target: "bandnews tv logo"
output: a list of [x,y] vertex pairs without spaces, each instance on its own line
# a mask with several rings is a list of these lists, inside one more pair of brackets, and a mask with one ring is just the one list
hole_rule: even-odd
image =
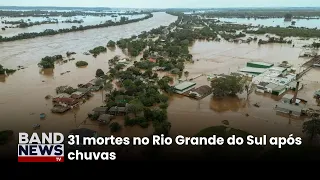
[[30,137],[28,133],[19,133],[18,156],[18,162],[64,162],[64,138],[63,134],[59,133],[41,133],[41,136],[38,135],[38,133],[33,133]]

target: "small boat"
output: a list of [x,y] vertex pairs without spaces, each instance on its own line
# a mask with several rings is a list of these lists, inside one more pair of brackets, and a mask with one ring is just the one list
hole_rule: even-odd
[[40,124],[34,124],[33,127],[34,130],[38,129],[39,127],[40,129]]
[[41,119],[43,119],[47,116],[46,115],[45,113],[41,113],[40,116]]

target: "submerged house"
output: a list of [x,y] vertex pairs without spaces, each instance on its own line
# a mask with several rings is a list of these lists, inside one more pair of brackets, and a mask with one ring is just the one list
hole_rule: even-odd
[[[297,81],[293,81],[288,84],[288,89],[295,91],[296,91],[297,83]],[[301,83],[300,82],[298,91],[302,89],[303,88],[303,84]]]
[[281,101],[284,103],[290,104],[292,101],[294,97],[294,95],[292,94],[286,94],[282,97]]
[[128,109],[127,105],[126,107],[121,107],[115,106],[113,107],[112,107],[108,110],[109,114],[114,115],[125,115],[128,113]]
[[58,105],[66,107],[74,106],[78,104],[79,102],[78,100],[71,98],[57,98],[53,99],[53,101],[54,105]]
[[174,86],[174,88],[175,92],[179,94],[183,94],[188,91],[192,90],[196,85],[196,83],[194,82],[193,82],[186,81],[182,82]]
[[189,94],[189,95],[193,94],[198,98],[202,98],[207,96],[211,94],[212,90],[210,86],[205,85],[203,86],[202,86],[190,91]]
[[60,93],[62,94],[58,94],[55,98],[54,96],[53,100],[59,98],[70,98],[70,95],[66,93]]
[[109,124],[110,122],[114,117],[113,115],[107,114],[102,114],[102,116],[101,114],[97,120],[101,123],[105,124]]
[[272,93],[273,95],[277,95],[277,96],[281,95],[286,92],[287,88],[286,90],[286,86],[282,85],[278,86],[273,89],[272,88]]
[[80,99],[86,94],[78,91],[77,91],[71,94],[71,98],[76,99]]
[[295,105],[284,103],[278,103],[275,108],[276,111],[282,113],[288,114],[299,117],[300,116],[302,115],[303,107]]
[[268,89],[266,87],[270,84],[267,82],[260,82],[257,86],[256,91],[259,92],[263,93]]
[[273,63],[269,63],[257,61],[251,61],[253,62],[248,62],[247,65],[247,67],[258,68],[270,68],[274,66],[274,65]]
[[92,110],[94,114],[100,115],[99,116],[103,114],[107,114],[108,110],[108,108],[106,107],[97,107]]
[[263,68],[249,67],[245,67],[239,70],[239,71],[243,73],[246,73],[255,75],[259,75],[267,71],[268,70]]
[[265,91],[269,93],[272,93],[273,89],[277,88],[279,86],[277,84],[271,83],[267,83],[269,84],[265,86]]

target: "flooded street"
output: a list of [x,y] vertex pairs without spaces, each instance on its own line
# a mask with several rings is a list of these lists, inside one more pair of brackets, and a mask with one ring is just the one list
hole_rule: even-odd
[[[17,132],[21,131],[32,132],[32,124],[41,124],[41,129],[37,131],[60,131],[65,133],[72,129],[76,128],[86,119],[87,115],[93,108],[102,105],[102,93],[98,92],[78,109],[74,109],[63,115],[57,115],[50,112],[52,105],[51,100],[46,100],[45,96],[50,95],[54,96],[56,87],[63,85],[69,85],[75,87],[79,84],[86,83],[94,78],[95,72],[98,68],[108,72],[108,60],[116,55],[125,56],[119,48],[100,55],[96,58],[83,55],[83,52],[100,45],[105,46],[109,40],[115,40],[132,36],[162,25],[168,25],[176,20],[176,17],[163,13],[155,13],[153,18],[135,23],[119,26],[96,29],[59,35],[5,43],[0,43],[1,54],[0,63],[7,68],[15,68],[19,65],[27,66],[27,68],[7,77],[0,77],[0,129],[11,129]],[[301,135],[303,119],[297,119],[277,115],[274,109],[277,98],[254,93],[250,95],[249,101],[244,93],[238,97],[231,97],[223,100],[215,99],[209,96],[199,101],[180,96],[172,96],[168,110],[169,121],[172,123],[171,134],[176,135],[180,134],[192,136],[200,130],[210,126],[221,125],[221,120],[228,120],[233,128],[238,128],[254,134],[287,135],[291,133],[295,135]],[[225,42],[218,42],[196,41],[190,50],[196,63],[186,65],[186,71],[190,72],[189,78],[201,74],[218,74],[223,73],[227,74],[236,71],[244,66],[247,62],[252,60],[270,62],[277,64],[286,61],[298,68],[309,59],[297,58],[302,51],[300,46],[293,47],[286,44],[268,44],[259,46],[255,43],[247,44],[240,44]],[[41,71],[36,65],[42,57],[60,54],[64,55],[68,51],[73,51],[77,53],[73,57],[77,60],[56,66],[54,70]],[[313,69],[303,77],[307,86],[299,93],[299,97],[308,100],[308,104],[315,105],[315,100],[311,97],[315,89],[320,89],[320,84],[318,79],[319,69]],[[153,131],[151,126],[145,130],[138,127],[127,127],[122,129],[118,135],[125,136],[149,136]],[[88,119],[81,127],[85,127],[96,130],[101,134],[110,134],[109,126],[99,126]],[[90,64],[85,68],[77,68],[74,63],[79,60],[85,60]],[[193,80],[199,85],[210,85],[205,76]],[[40,120],[39,113],[47,113],[46,120]],[[123,125],[123,118],[119,117],[115,120]],[[254,107],[253,104],[258,102],[261,104],[260,108]],[[61,75],[65,71],[71,72]]]

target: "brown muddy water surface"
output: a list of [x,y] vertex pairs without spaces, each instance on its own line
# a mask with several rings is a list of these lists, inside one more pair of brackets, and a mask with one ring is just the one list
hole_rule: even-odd
[[[110,135],[109,127],[105,126],[100,126],[89,120],[80,125],[86,118],[88,113],[94,108],[102,104],[102,97],[101,92],[96,93],[92,98],[81,106],[63,115],[50,114],[51,100],[45,100],[46,95],[55,95],[55,87],[63,85],[76,86],[81,83],[85,83],[94,78],[96,69],[100,68],[107,72],[108,68],[108,60],[116,55],[125,56],[119,49],[102,54],[95,58],[81,54],[95,46],[104,45],[111,39],[115,40],[155,28],[161,25],[167,25],[176,20],[176,17],[161,13],[155,13],[153,18],[137,23],[114,27],[97,29],[48,37],[5,43],[0,44],[1,54],[0,63],[8,68],[14,68],[19,65],[27,66],[27,68],[7,77],[0,77],[0,129],[11,129],[17,132],[21,131],[32,132],[32,124],[41,124],[40,131],[60,131],[65,133],[72,129],[79,127],[84,127],[93,129],[104,135]],[[221,125],[221,120],[228,120],[232,127],[242,129],[257,135],[267,134],[274,135],[286,135],[290,134],[301,135],[303,119],[296,119],[277,115],[273,109],[279,98],[253,93],[247,101],[244,94],[224,99],[213,99],[209,96],[199,101],[180,96],[172,96],[168,112],[169,120],[172,124],[171,132],[172,136],[180,134],[191,136],[200,130],[210,126]],[[259,60],[276,63],[287,61],[297,67],[309,59],[297,58],[301,52],[300,46],[294,48],[290,45],[269,44],[260,46],[254,43],[250,44],[237,44],[225,42],[214,42],[198,41],[190,49],[194,57],[195,63],[186,65],[186,70],[190,72],[189,78],[200,74],[221,73],[227,74],[245,66],[246,62],[253,60]],[[61,54],[65,55],[66,51],[74,51],[78,54],[72,56],[77,60],[56,66],[54,70],[41,71],[36,65],[43,56]],[[308,100],[310,105],[315,105],[315,101],[312,97],[313,92],[320,87],[318,80],[319,69],[313,69],[304,78],[305,88],[299,93],[299,97]],[[117,135],[123,136],[147,136],[153,132],[152,126],[146,129],[142,129],[138,127],[125,127]],[[79,60],[85,60],[90,64],[85,68],[77,68],[74,63]],[[206,76],[194,80],[199,85],[209,85]],[[47,113],[46,120],[40,120],[39,113]],[[119,117],[115,120],[123,125],[123,118]],[[261,104],[260,109],[252,105],[257,102]],[[71,72],[61,75],[65,71]]]

